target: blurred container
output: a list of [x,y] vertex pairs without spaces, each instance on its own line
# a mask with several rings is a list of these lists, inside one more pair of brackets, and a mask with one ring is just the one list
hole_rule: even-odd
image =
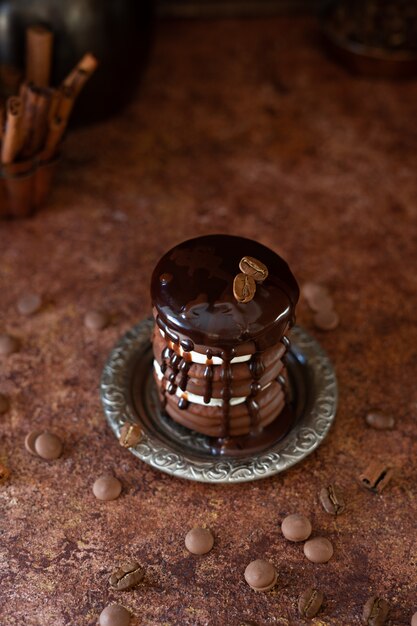
[[55,35],[52,75],[52,84],[58,85],[86,52],[91,51],[100,61],[99,68],[81,95],[74,111],[74,118],[78,121],[89,122],[104,118],[119,111],[134,95],[148,60],[153,31],[154,4],[152,0],[0,0],[0,67],[15,67],[23,69],[25,48],[25,31],[28,25],[41,24],[51,29]]

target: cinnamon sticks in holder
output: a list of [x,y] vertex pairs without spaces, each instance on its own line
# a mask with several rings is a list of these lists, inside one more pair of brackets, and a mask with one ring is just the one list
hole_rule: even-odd
[[29,215],[45,201],[51,183],[53,171],[75,102],[86,83],[97,68],[98,63],[93,54],[87,53],[57,88],[49,86],[49,81],[52,59],[53,34],[43,26],[32,26],[27,29],[26,46],[26,79],[20,86],[18,95],[9,97],[4,108],[0,108],[1,173],[0,186],[0,217]]

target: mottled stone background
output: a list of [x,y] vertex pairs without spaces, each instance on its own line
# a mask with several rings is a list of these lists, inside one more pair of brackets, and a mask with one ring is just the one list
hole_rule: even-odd
[[[354,626],[360,623],[361,607],[370,593],[380,593],[392,603],[391,626],[406,626],[416,608],[416,479],[417,358],[416,291],[417,229],[416,82],[392,83],[354,77],[323,56],[313,19],[268,19],[161,23],[151,64],[136,102],[121,116],[106,123],[71,133],[50,205],[32,220],[1,223],[1,330],[14,334],[23,342],[19,353],[1,361],[0,391],[10,396],[13,408],[1,418],[1,460],[11,468],[10,481],[1,487],[1,543],[0,622],[2,626],[94,626],[104,604],[120,599],[135,614],[131,625],[236,626],[245,618],[264,626],[302,624],[296,613],[296,597],[308,584],[318,585],[326,594],[326,605],[313,626]],[[342,321],[337,331],[315,331],[307,305],[300,303],[297,321],[317,337],[333,360],[340,383],[340,407],[335,425],[325,443],[301,465],[273,479],[237,486],[210,486],[186,482],[155,472],[120,447],[104,421],[97,388],[104,361],[117,338],[151,310],[147,286],[153,265],[166,249],[187,236],[220,231],[254,237],[286,256],[299,281],[321,281],[330,288]],[[286,543],[278,527],[284,515],[299,510],[311,516],[315,533],[329,537],[336,547],[333,559],[325,566],[306,562],[300,546]],[[148,584],[124,595],[108,590],[107,575],[124,556],[135,556],[148,567]],[[30,456],[22,445],[27,432],[33,428],[51,428],[65,439],[64,456],[52,464]],[[242,574],[247,563],[258,556],[273,560],[279,571],[279,584],[271,594],[256,594],[245,585]],[[380,496],[365,492],[357,484],[357,475],[374,458],[395,464],[398,474]],[[216,534],[216,548],[203,559],[187,554],[182,543],[186,530],[193,524],[208,524]],[[347,511],[336,520],[321,510],[316,498],[320,486],[334,478],[346,489]],[[96,501],[90,490],[95,477],[111,469],[123,482],[123,496],[110,504]],[[374,405],[394,414],[398,425],[393,432],[371,431],[364,423],[365,412]],[[47,304],[33,319],[16,314],[16,299],[28,288],[41,292]],[[100,333],[86,330],[81,322],[86,309],[105,308],[113,312],[112,326]]]

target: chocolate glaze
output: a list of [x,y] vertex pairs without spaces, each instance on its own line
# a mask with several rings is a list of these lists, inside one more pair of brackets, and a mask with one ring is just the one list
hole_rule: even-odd
[[[251,390],[246,403],[251,422],[251,434],[259,438],[259,408],[256,397],[261,387],[259,380],[263,373],[262,352],[281,340],[287,352],[291,343],[284,333],[295,321],[294,309],[299,295],[298,285],[284,260],[263,245],[251,240],[227,235],[211,235],[186,241],[169,251],[158,263],[152,276],[151,291],[157,326],[162,330],[169,345],[161,355],[161,371],[165,375],[168,358],[171,372],[163,386],[163,400],[166,392],[175,394],[178,386],[184,393],[177,404],[182,411],[188,407],[186,391],[190,366],[189,352],[193,350],[195,344],[207,346],[206,357],[204,402],[209,404],[212,394],[213,367],[212,356],[219,356],[222,360],[220,375],[222,383],[222,435],[215,446],[221,454],[229,445],[229,422],[230,400],[233,396],[232,360],[237,346],[248,341],[253,342],[255,351],[250,360],[249,367],[252,379]],[[238,303],[233,295],[233,280],[239,269],[239,261],[245,255],[254,256],[267,266],[269,274],[264,283],[258,284],[254,298],[248,303]],[[278,377],[278,383],[282,385],[282,377]],[[181,346],[182,356],[178,352]]]

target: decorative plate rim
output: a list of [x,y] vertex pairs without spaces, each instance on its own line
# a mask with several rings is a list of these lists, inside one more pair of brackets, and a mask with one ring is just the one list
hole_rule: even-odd
[[[194,454],[185,447],[179,453],[178,446],[172,447],[158,438],[157,433],[145,433],[136,447],[128,449],[137,457],[154,468],[179,478],[208,483],[239,483],[262,479],[287,470],[313,452],[324,440],[336,416],[338,397],[337,378],[332,364],[327,354],[315,338],[300,326],[294,326],[291,332],[292,348],[308,366],[313,375],[314,397],[311,406],[305,411],[291,431],[280,441],[260,453],[243,458],[219,457],[196,458]],[[149,345],[153,319],[146,319],[141,321],[125,333],[111,351],[103,370],[100,385],[100,394],[106,418],[115,435],[119,438],[122,425],[126,422],[137,421],[138,417],[131,408],[129,401],[129,385],[131,381],[131,363],[145,343]]]

